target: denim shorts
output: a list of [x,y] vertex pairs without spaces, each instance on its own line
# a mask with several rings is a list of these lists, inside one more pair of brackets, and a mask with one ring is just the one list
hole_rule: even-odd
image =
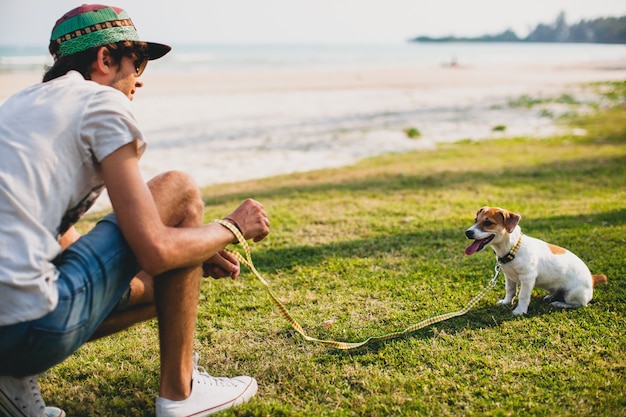
[[89,339],[114,309],[128,288],[131,280],[140,269],[133,253],[124,238],[114,215],[110,214],[100,221],[93,229],[65,250],[54,262],[59,272],[59,276],[56,282],[59,294],[59,302],[54,310],[41,318],[32,321],[0,327],[0,375],[10,375],[20,377],[40,374],[67,358]]

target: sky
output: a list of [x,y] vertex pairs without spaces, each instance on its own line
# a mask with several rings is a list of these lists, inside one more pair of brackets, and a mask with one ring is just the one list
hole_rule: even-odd
[[[129,14],[143,40],[175,44],[204,43],[331,43],[398,43],[417,36],[476,36],[499,33],[511,28],[522,38],[539,23],[553,23],[560,12],[564,12],[569,25],[584,19],[626,15],[626,1],[621,0],[345,0],[112,0],[112,5],[124,8]],[[25,45],[47,45],[54,22],[66,12],[84,2],[77,0],[0,0],[0,44]]]

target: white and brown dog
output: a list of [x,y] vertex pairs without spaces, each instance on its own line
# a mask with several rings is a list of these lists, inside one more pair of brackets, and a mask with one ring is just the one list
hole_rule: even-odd
[[466,248],[465,253],[471,255],[490,245],[496,254],[506,278],[506,296],[496,304],[511,305],[519,284],[518,304],[512,313],[516,315],[527,314],[533,288],[538,287],[550,293],[543,299],[555,307],[568,308],[575,308],[586,305],[592,299],[594,286],[599,283],[607,283],[606,275],[592,275],[584,262],[570,251],[523,234],[518,224],[521,219],[520,215],[501,208],[483,207],[478,212],[474,223],[465,233],[466,237],[475,240]]

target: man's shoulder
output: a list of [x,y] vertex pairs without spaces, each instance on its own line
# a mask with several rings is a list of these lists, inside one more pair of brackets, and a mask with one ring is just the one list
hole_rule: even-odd
[[67,74],[49,82],[58,87],[71,89],[79,91],[83,91],[86,93],[107,92],[113,89],[107,86],[102,85],[90,80],[86,80],[79,72],[71,70]]
[[60,101],[65,103],[71,106],[71,102],[78,104],[84,112],[95,104],[96,108],[109,107],[113,109],[124,109],[130,107],[129,100],[118,90],[110,86],[100,84],[93,81],[84,79],[82,75],[74,70],[65,75],[54,80],[49,81],[43,84],[52,83],[49,88],[49,93]]

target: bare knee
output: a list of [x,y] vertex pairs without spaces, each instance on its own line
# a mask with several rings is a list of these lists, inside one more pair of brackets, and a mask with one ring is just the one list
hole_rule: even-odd
[[199,189],[193,177],[186,173],[179,171],[168,171],[157,176],[150,180],[148,184],[152,193],[162,219],[164,223],[170,226],[189,227],[199,226],[203,223],[204,207],[204,203],[201,197]]

